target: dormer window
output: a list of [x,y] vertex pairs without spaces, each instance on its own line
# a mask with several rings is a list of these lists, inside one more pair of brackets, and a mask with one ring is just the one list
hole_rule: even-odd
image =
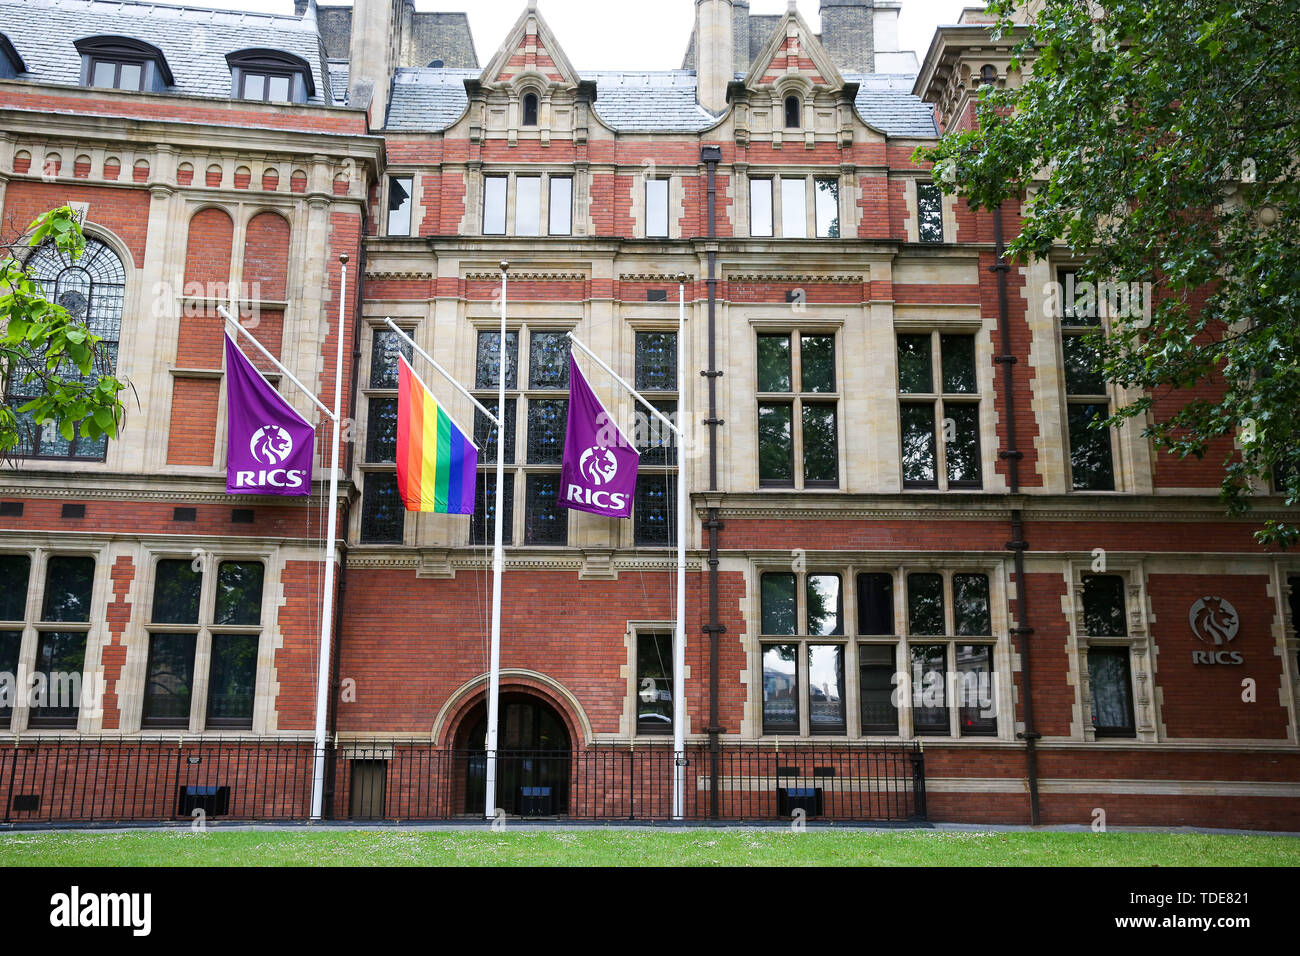
[[536,93],[529,92],[524,95],[522,103],[523,105],[523,114],[522,125],[526,127],[534,127],[538,125],[538,97]]
[[801,116],[801,104],[798,96],[792,95],[786,97],[784,102],[785,122],[785,128],[790,129],[798,129],[802,127]]
[[134,38],[117,36],[99,36],[75,40],[74,44],[82,59],[81,81],[84,86],[97,88],[136,91],[162,92],[175,82],[162,52],[156,47]]
[[26,67],[21,57],[4,34],[0,34],[0,79],[6,79],[13,78],[26,72]]
[[282,51],[266,49],[249,49],[228,54],[226,58],[231,70],[233,98],[274,102],[304,103],[316,93],[310,65],[303,59]]

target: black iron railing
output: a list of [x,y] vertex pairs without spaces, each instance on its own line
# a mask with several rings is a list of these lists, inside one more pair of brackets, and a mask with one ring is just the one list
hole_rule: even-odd
[[[314,752],[312,741],[281,739],[25,737],[0,744],[0,824],[143,822],[195,819],[258,821],[308,820]],[[911,743],[874,743],[850,746],[739,744],[721,747],[717,771],[718,819],[736,821],[807,820],[904,822],[926,817],[924,761],[920,747]],[[498,756],[495,815],[578,821],[665,821],[673,818],[673,753],[668,746],[608,746],[574,750],[502,750]],[[418,740],[343,741],[327,749],[326,819],[398,821],[484,819],[487,755],[482,751],[449,750]],[[683,818],[694,821],[710,819],[710,768],[707,744],[689,744],[685,753]]]

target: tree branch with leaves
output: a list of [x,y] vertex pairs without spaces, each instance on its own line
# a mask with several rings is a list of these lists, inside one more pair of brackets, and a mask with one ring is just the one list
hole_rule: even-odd
[[[992,36],[1017,39],[1011,69],[1022,82],[980,89],[976,129],[949,131],[936,147],[918,150],[916,159],[936,164],[940,187],[982,210],[1020,199],[1024,219],[1006,251],[1016,260],[1043,259],[1064,245],[1084,282],[1147,283],[1154,297],[1149,315],[1117,317],[1091,336],[1107,379],[1136,396],[1111,413],[1105,428],[1137,418],[1155,448],[1181,458],[1224,455],[1220,496],[1231,515],[1249,512],[1255,492],[1276,484],[1289,513],[1300,499],[1300,124],[1300,16],[1294,6],[1259,0],[1039,0],[1032,23],[1018,22],[1016,0],[991,0],[986,10],[999,19]],[[1256,539],[1285,548],[1300,540],[1300,519],[1286,515],[1265,520]]]
[[66,205],[37,217],[20,239],[8,244],[6,257],[0,265],[0,382],[5,383],[0,404],[0,455],[9,455],[24,441],[21,429],[33,422],[39,427],[54,426],[68,442],[78,434],[86,438],[117,437],[126,415],[119,394],[125,386],[112,373],[112,363],[100,338],[50,296],[28,269],[32,252],[48,242],[68,261],[75,262],[84,251],[85,241],[76,213]]

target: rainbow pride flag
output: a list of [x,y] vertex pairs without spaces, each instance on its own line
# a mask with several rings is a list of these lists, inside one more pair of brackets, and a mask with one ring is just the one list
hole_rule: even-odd
[[399,494],[407,510],[451,514],[471,514],[474,509],[478,448],[454,422],[409,365],[404,356],[399,356],[399,385],[397,451],[397,475]]

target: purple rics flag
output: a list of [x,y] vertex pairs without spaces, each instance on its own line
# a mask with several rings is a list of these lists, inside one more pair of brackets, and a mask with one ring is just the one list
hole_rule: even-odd
[[310,495],[315,427],[295,411],[252,365],[227,332],[225,338],[225,364],[228,429],[227,494]]
[[616,518],[630,518],[634,497],[639,454],[628,441],[594,393],[570,353],[570,395],[560,487],[559,504],[563,507]]

